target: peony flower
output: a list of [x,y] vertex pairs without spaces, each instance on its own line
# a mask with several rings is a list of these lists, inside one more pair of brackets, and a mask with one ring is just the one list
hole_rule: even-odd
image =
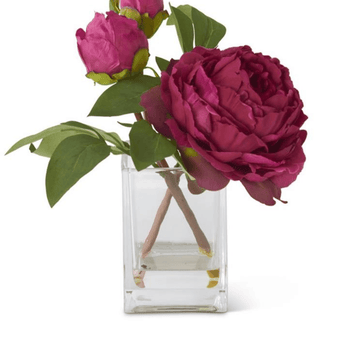
[[187,170],[196,180],[200,187],[210,190],[218,190],[226,186],[230,180],[241,181],[248,192],[253,198],[267,205],[275,205],[274,199],[280,199],[281,188],[289,186],[296,178],[302,169],[305,161],[302,145],[306,138],[306,131],[299,129],[307,118],[302,111],[303,104],[290,78],[288,69],[280,64],[279,60],[271,57],[253,53],[249,46],[228,49],[223,51],[198,47],[183,55],[179,61],[171,61],[167,71],[162,73],[162,85],[150,90],[142,96],[142,105],[147,111],[147,118],[155,127],[157,131],[176,140]]
[[163,11],[164,7],[163,0],[120,0],[120,8],[124,8],[127,7],[132,8],[136,10],[141,14],[144,15],[142,14],[148,13],[149,17],[153,19],[156,15],[159,12]]
[[108,84],[122,78],[133,72],[137,72],[141,70],[146,66],[148,58],[148,42],[146,36],[138,27],[136,22],[123,16],[121,16],[112,11],[109,11],[106,18],[103,14],[96,13],[94,18],[87,27],[86,32],[82,29],[79,29],[76,34],[79,53],[87,69],[87,76],[102,84]]

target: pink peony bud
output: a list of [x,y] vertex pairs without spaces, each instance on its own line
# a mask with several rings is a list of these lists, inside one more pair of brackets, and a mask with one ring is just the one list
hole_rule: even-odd
[[[103,14],[96,13],[94,18],[87,27],[86,32],[82,29],[79,29],[76,34],[79,53],[87,69],[88,75],[100,74],[112,80],[116,81],[116,75],[123,77],[132,71],[134,59],[138,52],[138,56],[148,56],[148,42],[144,33],[138,28],[138,24],[135,21],[119,15],[112,11],[109,11],[106,18]],[[145,67],[147,60],[140,63]],[[147,54],[141,54],[144,50]],[[92,77],[95,81],[99,82],[99,78],[97,81]]]
[[146,13],[153,19],[156,15],[159,12],[163,11],[164,7],[163,0],[120,0],[120,8],[128,7],[136,10],[142,15]]

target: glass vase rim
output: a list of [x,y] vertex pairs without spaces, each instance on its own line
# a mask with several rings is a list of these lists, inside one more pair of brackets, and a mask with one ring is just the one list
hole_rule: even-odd
[[[144,171],[161,172],[184,172],[181,166],[161,167],[154,167],[151,165],[146,168],[139,171],[135,168],[134,164],[131,158],[131,156],[124,154],[122,155],[121,166],[122,170],[134,171],[139,173]],[[176,160],[176,164],[178,164],[177,162]]]

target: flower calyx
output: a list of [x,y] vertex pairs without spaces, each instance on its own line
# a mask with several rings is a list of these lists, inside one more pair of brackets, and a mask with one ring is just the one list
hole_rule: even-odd
[[142,71],[146,66],[149,58],[149,54],[148,49],[145,48],[138,50],[133,59],[132,66],[131,70],[127,69],[122,70],[121,72],[110,75],[106,73],[102,73],[90,72],[86,75],[86,77],[101,85],[110,85],[115,83],[123,79],[131,77],[138,74],[142,72]]
[[148,13],[141,15],[141,19],[142,21],[140,27],[140,28],[145,34],[147,38],[151,38],[156,32],[164,20],[168,18],[169,16],[168,12],[165,10],[157,13],[154,18],[151,18]]
[[137,21],[139,27],[141,26],[142,22],[141,16],[139,12],[137,10],[130,7],[125,7],[120,10],[119,14],[124,16],[130,19]]

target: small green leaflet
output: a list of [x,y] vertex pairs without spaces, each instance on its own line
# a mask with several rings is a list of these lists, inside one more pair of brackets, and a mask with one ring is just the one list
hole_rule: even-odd
[[130,128],[134,125],[131,123],[126,123],[120,122],[118,121],[119,124],[125,127],[128,127]]
[[[226,27],[213,19],[207,16],[195,8],[191,6],[187,5],[182,5],[176,8],[185,15],[189,19],[191,23],[194,28],[194,33],[193,30],[189,32],[189,36],[192,35],[192,46],[195,37],[195,46],[202,46],[206,48],[215,48],[224,36],[226,32]],[[178,35],[182,49],[186,45],[185,41],[186,32],[183,37],[179,31],[182,24],[186,31],[187,29],[190,31],[187,26],[182,23],[186,23],[186,19],[180,14],[176,16],[176,11],[172,11],[172,14],[169,18],[167,25],[175,25]],[[190,44],[190,38],[188,38],[188,47]],[[193,48],[189,50],[184,50],[184,52],[192,50]]]
[[174,154],[176,150],[176,143],[168,140],[167,138],[158,133],[154,131],[150,124],[146,120],[142,120],[135,123],[134,124],[129,134],[131,146],[130,151],[133,162],[137,170],[139,171],[144,169],[158,161],[170,156]]
[[158,57],[156,57],[156,62],[158,66],[161,71],[166,71],[168,67],[170,62],[162,58]]
[[121,80],[114,85],[108,88],[99,98],[90,112],[89,116],[115,116],[144,111],[143,107],[140,106],[141,96],[143,93],[155,86],[160,85],[160,78],[142,75],[139,75],[135,77]]
[[92,170],[96,165],[109,156],[111,148],[101,139],[83,134],[70,137],[63,140],[58,146],[52,155],[48,165],[46,176],[46,191],[48,200],[51,207],[53,207],[70,188],[82,177]]

